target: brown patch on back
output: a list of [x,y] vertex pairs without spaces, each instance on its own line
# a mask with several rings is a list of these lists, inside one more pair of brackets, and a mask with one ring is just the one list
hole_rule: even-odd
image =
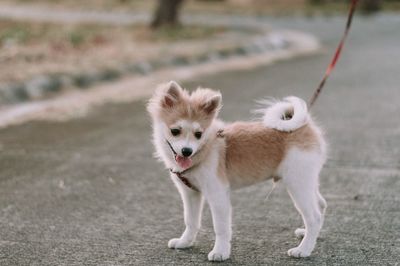
[[290,148],[296,147],[300,149],[309,150],[319,146],[317,135],[313,129],[308,125],[305,126],[292,132],[284,132],[269,128],[264,126],[262,122],[237,122],[230,125],[226,126],[223,133],[225,137],[226,145],[226,171],[227,177],[232,184],[238,184],[243,185],[250,184],[270,178],[279,179],[276,175],[276,170]]
[[226,169],[228,178],[237,177],[248,179],[245,183],[268,178],[274,174],[275,170],[283,159],[285,152],[285,140],[284,135],[280,132],[266,127],[260,122],[237,122],[225,127],[224,132],[226,143]]

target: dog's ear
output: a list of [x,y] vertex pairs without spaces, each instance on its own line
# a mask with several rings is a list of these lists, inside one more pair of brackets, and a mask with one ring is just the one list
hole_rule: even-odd
[[164,96],[162,100],[162,103],[163,107],[167,108],[171,108],[172,107],[177,103],[178,103],[181,98],[181,94],[183,89],[181,87],[178,83],[174,81],[170,81],[166,86],[167,86],[167,88]]
[[207,99],[202,105],[201,108],[207,115],[217,115],[221,107],[222,96],[221,96],[220,92],[214,92],[212,96]]

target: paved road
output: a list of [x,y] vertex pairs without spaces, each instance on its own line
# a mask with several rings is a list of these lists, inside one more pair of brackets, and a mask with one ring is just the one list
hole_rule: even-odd
[[[165,170],[151,158],[150,125],[144,109],[144,100],[130,104],[110,105],[99,109],[85,118],[64,123],[34,122],[0,131],[0,265],[184,265],[205,264],[207,252],[211,249],[213,237],[209,211],[205,211],[203,228],[195,248],[184,251],[169,250],[166,246],[168,239],[179,235],[183,227],[181,202]],[[283,187],[277,188],[268,202],[262,201],[270,187],[269,183],[244,189],[233,193],[234,221],[233,254],[227,264],[246,265],[372,265],[396,265],[400,259],[400,120],[398,116],[400,109],[399,73],[400,65],[400,19],[392,14],[366,19],[357,17],[343,57],[313,112],[326,130],[331,146],[330,158],[321,175],[321,189],[329,204],[325,225],[313,256],[307,259],[298,260],[287,257],[286,250],[298,244],[292,231],[302,223]],[[311,19],[271,20],[275,25],[307,30],[320,36],[327,47],[327,53],[280,63],[273,66],[245,72],[234,72],[199,78],[185,85],[193,88],[199,84],[220,89],[224,96],[223,118],[229,120],[251,118],[249,111],[254,105],[254,99],[264,96],[282,96],[293,94],[308,98],[323,72],[344,23],[343,18]]]

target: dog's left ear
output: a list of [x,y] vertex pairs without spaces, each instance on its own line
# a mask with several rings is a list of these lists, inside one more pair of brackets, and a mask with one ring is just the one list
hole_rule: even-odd
[[206,100],[204,104],[201,107],[204,112],[208,115],[214,115],[218,114],[219,110],[221,109],[221,105],[222,97],[220,93],[219,92],[215,92],[215,94]]

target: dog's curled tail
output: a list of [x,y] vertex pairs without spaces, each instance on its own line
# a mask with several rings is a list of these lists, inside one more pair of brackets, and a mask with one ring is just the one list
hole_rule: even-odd
[[272,101],[267,102],[269,106],[263,110],[263,121],[266,126],[277,130],[284,131],[288,132],[293,131],[305,125],[309,122],[310,117],[308,111],[307,105],[304,100],[294,96],[284,98],[283,101],[270,102]]

